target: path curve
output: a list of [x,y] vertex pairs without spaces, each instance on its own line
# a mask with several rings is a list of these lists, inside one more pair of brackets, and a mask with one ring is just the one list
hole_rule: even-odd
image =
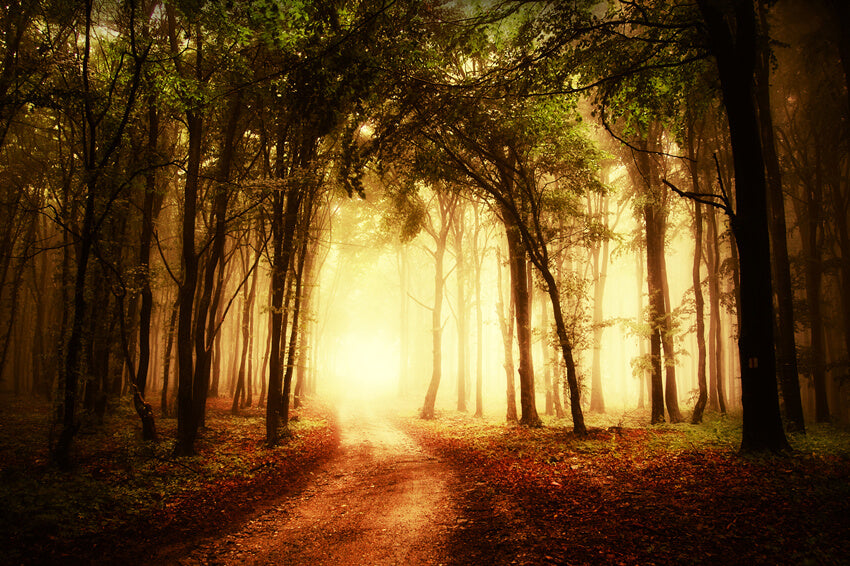
[[429,455],[385,416],[362,403],[339,406],[341,445],[334,457],[314,472],[311,481],[303,490],[251,518],[234,532],[201,544],[179,561],[184,565],[232,565],[301,564],[342,566],[348,564],[445,564],[446,539],[459,520],[458,504],[450,493],[455,478],[449,466]]

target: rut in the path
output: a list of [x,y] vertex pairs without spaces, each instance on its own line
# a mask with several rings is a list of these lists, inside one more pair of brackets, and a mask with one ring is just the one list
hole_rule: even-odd
[[299,564],[344,566],[350,564],[445,564],[444,550],[446,537],[457,521],[457,505],[447,486],[452,484],[451,470],[440,461],[429,456],[386,418],[361,407],[340,408],[341,445],[337,455],[314,474],[314,478],[303,491],[247,521],[241,528],[218,539],[207,541],[181,560],[180,564]]

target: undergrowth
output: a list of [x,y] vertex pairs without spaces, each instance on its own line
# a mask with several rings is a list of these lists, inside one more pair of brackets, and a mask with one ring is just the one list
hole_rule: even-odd
[[421,420],[410,414],[398,419],[401,426],[436,454],[454,463],[461,475],[487,487],[487,493],[514,503],[523,522],[538,530],[527,538],[528,554],[543,553],[555,563],[668,564],[844,564],[850,548],[844,528],[850,508],[850,434],[836,427],[810,426],[807,435],[790,435],[793,454],[740,456],[741,418],[708,414],[702,425],[670,424],[640,427],[641,414],[587,415],[588,435],[573,434],[570,420],[545,417],[542,428],[526,428],[495,418],[476,419],[464,413],[442,412],[433,420]]
[[331,452],[338,442],[338,432],[330,409],[315,402],[299,409],[286,441],[272,450],[264,447],[265,421],[262,409],[246,409],[241,416],[231,416],[229,400],[209,400],[205,425],[196,443],[196,456],[180,458],[171,457],[176,435],[176,419],[156,419],[161,442],[142,442],[138,418],[130,406],[116,407],[101,426],[88,429],[74,440],[75,465],[71,471],[59,471],[48,460],[48,406],[31,400],[4,398],[0,418],[0,541],[6,552],[0,563],[78,560],[95,545],[112,550],[126,544],[125,534],[132,532],[132,541],[160,537],[165,530],[192,532],[187,523],[197,520],[212,527],[239,514],[253,500],[262,499],[257,493],[280,488]]

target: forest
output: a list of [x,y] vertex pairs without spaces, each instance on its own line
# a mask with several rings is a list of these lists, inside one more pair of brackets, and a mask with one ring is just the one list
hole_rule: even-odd
[[[618,564],[659,563],[841,563],[850,548],[841,530],[850,497],[850,4],[837,0],[14,0],[0,6],[0,503],[0,528],[10,563],[82,563],[137,562],[156,546],[154,563],[255,564],[231,547],[257,543],[250,560],[296,563]],[[279,545],[267,533],[233,525],[293,520],[330,514],[387,520],[384,530],[357,524],[357,545],[328,528]],[[342,477],[368,482],[375,504],[351,494]],[[698,530],[692,539],[669,536],[681,520]]]

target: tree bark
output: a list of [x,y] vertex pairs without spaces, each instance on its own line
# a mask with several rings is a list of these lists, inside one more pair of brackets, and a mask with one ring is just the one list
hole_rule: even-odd
[[442,311],[444,279],[443,274],[443,262],[445,251],[447,230],[436,241],[436,247],[434,255],[435,264],[434,287],[434,304],[432,308],[432,373],[420,417],[426,419],[433,419],[435,415],[435,407],[436,397],[441,379],[442,357]]
[[811,355],[811,364],[810,368],[815,395],[815,422],[830,422],[830,414],[827,395],[826,378],[826,345],[824,331],[824,321],[822,305],[823,299],[822,293],[823,267],[822,249],[824,245],[822,224],[824,216],[822,193],[822,183],[821,166],[818,148],[815,147],[816,160],[815,171],[812,179],[801,187],[804,194],[795,199],[803,249],[806,307],[808,311]]
[[800,390],[796,350],[792,286],[786,236],[787,231],[781,170],[776,148],[770,98],[770,54],[765,0],[758,0],[758,5],[762,34],[756,66],[756,96],[766,169],[767,199],[769,210],[769,225],[773,258],[773,277],[776,293],[777,315],[777,330],[776,352],[786,425],[790,431],[805,432],[805,425]]
[[[691,423],[698,424],[702,422],[704,410],[706,406],[708,396],[706,374],[706,353],[704,307],[704,301],[702,289],[702,279],[700,273],[702,253],[703,232],[702,205],[695,200],[694,205],[695,210],[694,219],[694,256],[692,274],[692,280],[695,298],[696,336],[698,351],[697,356],[697,378],[699,390],[698,398],[692,414]],[[694,192],[699,193],[697,176],[694,172]]]
[[[606,235],[602,242],[594,242],[591,252],[594,281],[593,326],[593,353],[591,369],[591,389],[590,410],[605,414],[605,402],[602,388],[601,365],[602,338],[603,332],[603,306],[609,251],[609,240]],[[606,227],[608,223],[607,219],[609,199],[607,195],[599,195],[600,203],[598,207],[599,213],[599,222]],[[590,196],[587,197],[590,205]]]
[[541,336],[539,341],[540,347],[540,359],[543,366],[544,374],[545,400],[545,415],[551,415],[554,413],[554,402],[552,372],[552,366],[548,358],[549,348],[549,331],[548,306],[545,301],[540,301],[540,320]]
[[511,213],[507,212],[503,215],[506,220],[506,230],[511,269],[511,285],[514,295],[519,361],[520,403],[521,413],[520,424],[532,427],[542,426],[542,422],[536,410],[536,401],[534,389],[534,378],[531,347],[531,314],[529,310],[529,295],[526,251],[521,239],[518,228],[513,224]]
[[514,313],[515,303],[513,294],[511,292],[507,312],[505,308],[502,269],[503,261],[501,251],[501,246],[496,246],[496,255],[498,274],[497,280],[498,292],[497,313],[503,340],[504,354],[504,361],[503,366],[506,373],[506,398],[507,404],[506,421],[510,423],[518,422],[518,413],[516,405],[514,373],[515,369],[513,358],[514,324]]
[[[695,306],[697,353],[697,379],[699,391],[698,398],[693,411],[691,419],[691,424],[698,424],[702,422],[708,396],[706,373],[706,353],[705,330],[704,303],[701,272],[703,239],[703,224],[702,203],[694,200],[694,256],[692,270],[692,281],[694,292]],[[695,194],[702,194],[699,178],[699,158],[695,143],[695,134],[693,121],[689,119],[687,144],[688,148],[688,156],[691,162],[690,168],[692,189]]]
[[481,280],[483,263],[486,253],[479,253],[479,237],[481,229],[479,204],[475,203],[474,207],[475,229],[472,241],[472,255],[474,263],[474,282],[476,325],[476,354],[475,417],[483,417],[483,311],[481,303]]
[[[247,401],[242,404],[241,399],[245,398],[246,380],[251,381],[250,373],[246,375],[246,371],[251,341],[251,330],[253,322],[253,310],[256,293],[258,274],[258,267],[255,261],[251,278],[251,284],[243,289],[243,305],[241,325],[241,333],[242,339],[240,361],[231,409],[231,413],[235,415],[239,413],[240,406],[248,406]],[[261,250],[257,250],[257,261],[261,254]],[[249,267],[246,261],[245,268]]]
[[457,305],[456,309],[457,323],[457,410],[461,412],[467,412],[466,371],[467,362],[466,358],[468,341],[467,320],[467,308],[465,295],[466,271],[463,253],[464,219],[464,209],[461,203],[457,204],[452,225],[452,231],[455,249],[456,263],[455,273],[457,293]]
[[398,395],[402,396],[408,391],[409,350],[409,299],[408,250],[405,244],[398,248],[398,260],[400,285],[399,334],[400,345]]
[[752,3],[748,0],[736,0],[731,9],[712,0],[698,0],[708,34],[710,46],[716,60],[731,139],[734,160],[736,208],[732,224],[740,259],[741,328],[739,338],[743,415],[742,451],[785,450],[789,448],[782,425],[777,388],[773,329],[774,323],[769,234],[767,216],[767,195],[761,142],[753,94],[754,69],[756,53],[756,26]]

